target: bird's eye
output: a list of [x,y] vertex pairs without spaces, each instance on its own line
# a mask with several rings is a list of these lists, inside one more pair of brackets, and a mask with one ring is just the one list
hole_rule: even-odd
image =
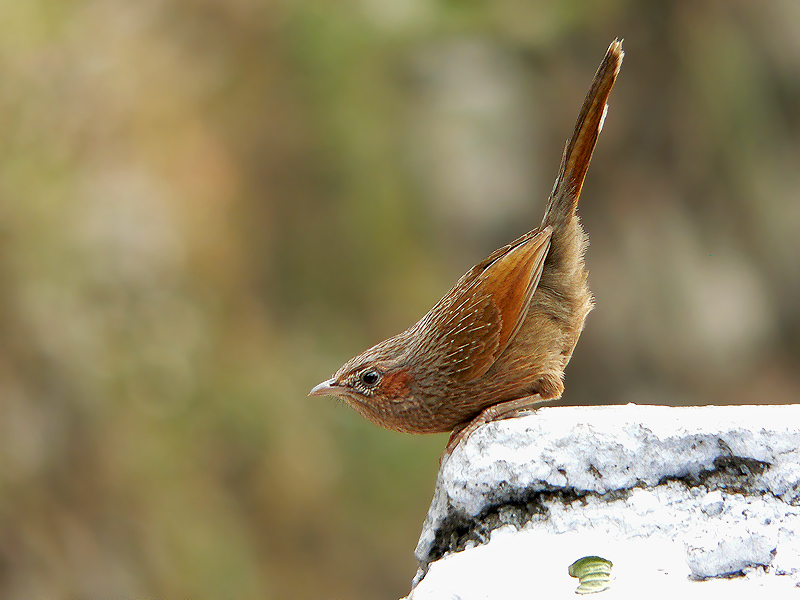
[[380,378],[380,374],[374,370],[367,370],[361,374],[361,382],[370,387],[371,387],[377,384]]

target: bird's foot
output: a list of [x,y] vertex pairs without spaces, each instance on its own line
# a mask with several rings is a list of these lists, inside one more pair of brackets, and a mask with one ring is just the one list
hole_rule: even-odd
[[538,393],[533,395],[507,401],[489,406],[479,413],[472,421],[458,426],[452,431],[447,444],[440,458],[440,466],[457,446],[464,441],[481,426],[492,421],[514,418],[524,413],[535,409],[536,405],[544,401]]

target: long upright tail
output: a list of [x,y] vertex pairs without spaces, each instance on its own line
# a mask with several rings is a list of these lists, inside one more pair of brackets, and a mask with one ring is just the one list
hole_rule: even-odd
[[557,230],[573,217],[579,198],[582,187],[599,134],[602,128],[607,109],[607,100],[620,69],[624,55],[621,41],[617,39],[611,43],[596,73],[577,120],[573,134],[565,147],[558,175],[548,201],[548,205],[542,222],[543,226],[551,225]]

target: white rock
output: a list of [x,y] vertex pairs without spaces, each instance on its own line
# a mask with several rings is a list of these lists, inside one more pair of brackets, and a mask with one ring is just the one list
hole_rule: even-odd
[[800,577],[800,421],[799,405],[677,408],[629,405],[625,406],[541,408],[533,415],[486,424],[456,449],[441,468],[435,493],[416,551],[420,566],[410,598],[502,598],[575,591],[579,582],[566,574],[570,564],[582,556],[597,555],[612,561],[614,582],[603,598],[639,597],[672,590],[688,598],[735,592],[740,589],[760,594],[792,589]]

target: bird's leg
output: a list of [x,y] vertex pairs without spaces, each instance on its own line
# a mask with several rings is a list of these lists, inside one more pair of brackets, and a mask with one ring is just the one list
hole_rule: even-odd
[[440,465],[461,442],[465,440],[481,426],[492,421],[514,418],[527,411],[532,409],[543,400],[539,394],[535,394],[492,405],[484,409],[470,422],[460,425],[453,429],[447,444],[440,459]]

